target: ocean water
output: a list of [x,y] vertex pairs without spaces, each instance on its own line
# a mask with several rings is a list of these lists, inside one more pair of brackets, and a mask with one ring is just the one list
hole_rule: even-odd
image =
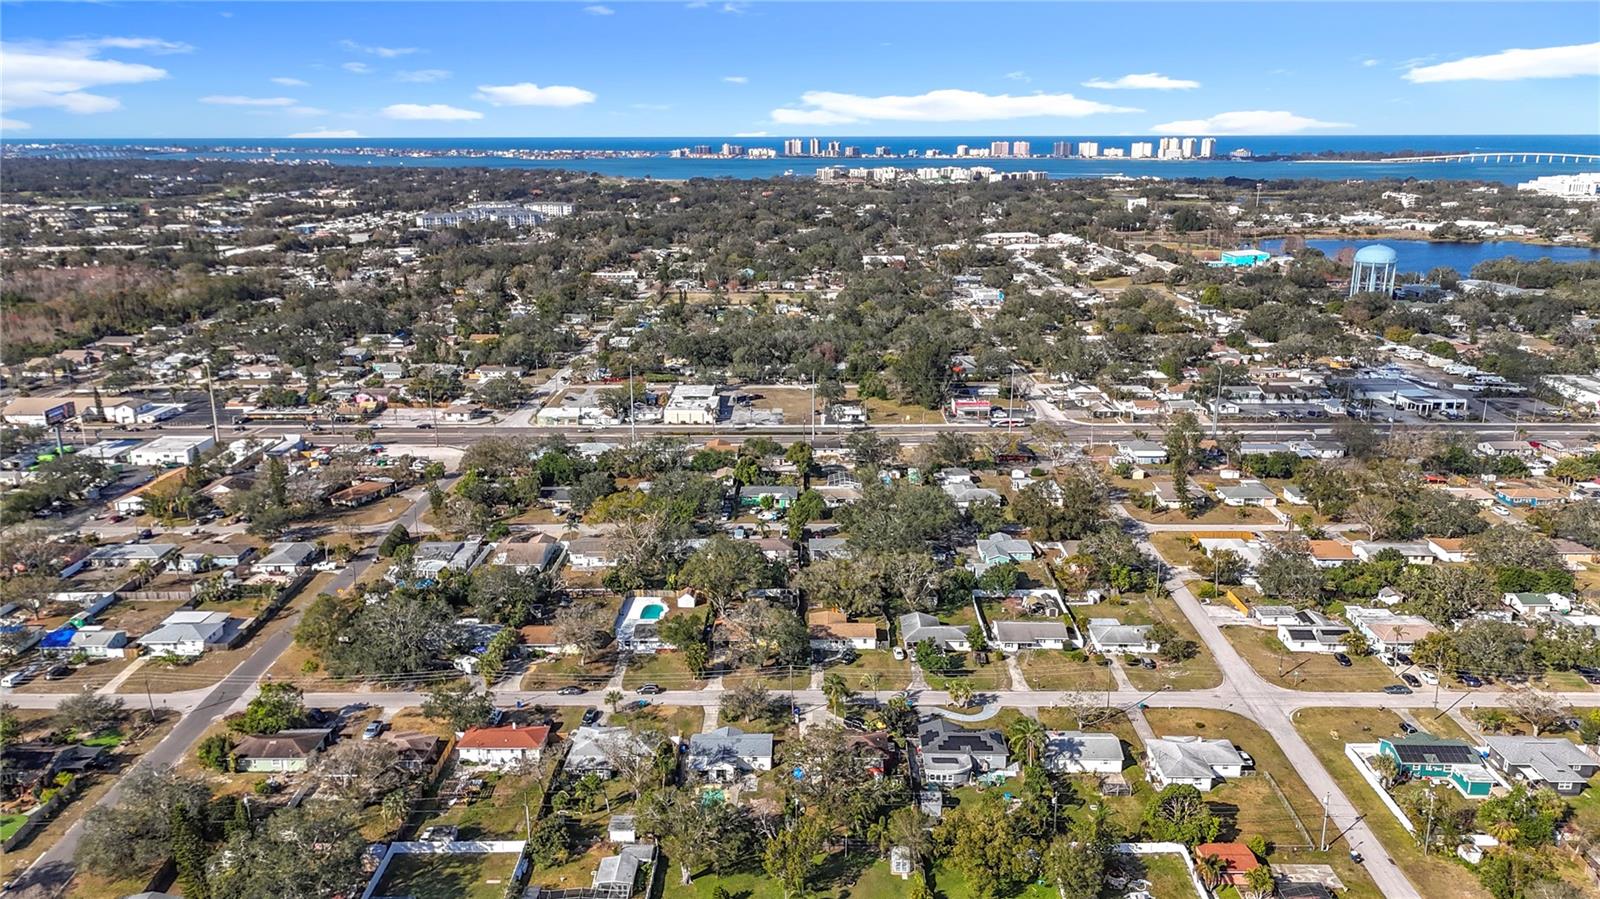
[[[191,159],[196,157],[289,162],[323,161],[348,166],[485,167],[571,170],[619,177],[668,179],[809,176],[825,165],[918,167],[980,164],[1002,171],[1044,171],[1052,178],[1151,177],[1168,179],[1211,178],[1362,180],[1417,178],[1514,183],[1542,175],[1600,170],[1600,160],[1574,161],[1396,163],[1293,161],[1079,159],[1071,158],[986,159],[920,158],[927,149],[951,155],[959,144],[986,148],[992,140],[1029,140],[1034,154],[1049,153],[1054,140],[1095,141],[1103,147],[1127,147],[1134,140],[1152,140],[1143,136],[996,136],[972,137],[842,137],[837,139],[868,154],[882,145],[899,158],[668,158],[670,149],[697,145],[781,148],[783,138],[689,137],[631,138],[242,139],[228,138],[60,140],[41,138],[7,142],[8,152],[39,153],[29,146],[52,143],[70,147],[67,154],[94,155],[96,147],[150,158]],[[1409,151],[1454,153],[1473,152],[1579,153],[1600,155],[1600,135],[1588,135],[1221,137],[1216,142],[1219,157],[1241,147],[1257,155],[1363,151],[1401,155]],[[565,151],[629,154],[568,159],[526,159],[509,153]],[[411,157],[410,152],[436,154]]]
[[[1373,240],[1307,239],[1306,245],[1321,251],[1330,258],[1347,248],[1355,248],[1380,243],[1396,251],[1398,271],[1425,273],[1439,266],[1454,268],[1461,276],[1467,276],[1475,265],[1481,262],[1509,257],[1527,261],[1549,258],[1557,262],[1600,261],[1600,249],[1574,246],[1550,246],[1513,241],[1459,242],[1438,242],[1418,240]],[[1261,249],[1273,253],[1282,252],[1283,240],[1260,241]]]

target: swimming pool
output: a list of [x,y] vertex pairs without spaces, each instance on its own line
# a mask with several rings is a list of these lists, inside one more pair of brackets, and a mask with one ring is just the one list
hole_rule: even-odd
[[651,603],[641,607],[638,611],[638,618],[642,620],[654,621],[662,618],[666,611],[665,605],[658,603]]

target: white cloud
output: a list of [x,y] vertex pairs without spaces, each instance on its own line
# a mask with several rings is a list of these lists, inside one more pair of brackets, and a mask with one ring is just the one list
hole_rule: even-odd
[[739,75],[734,75],[732,76],[725,76],[721,79],[727,83],[743,85],[748,83],[749,80],[747,76]]
[[324,129],[293,133],[287,136],[292,139],[311,139],[358,138],[362,136],[355,130]]
[[1178,79],[1152,72],[1128,74],[1114,80],[1096,79],[1084,82],[1082,86],[1100,89],[1178,90],[1196,89],[1201,86],[1199,82],[1185,79]]
[[431,83],[449,78],[452,74],[449,70],[439,69],[402,70],[394,75],[396,81],[412,83]]
[[329,114],[328,110],[316,107],[306,106],[294,106],[284,110],[290,114],[300,116],[320,116]]
[[216,105],[258,107],[287,107],[294,106],[297,101],[292,98],[284,97],[254,97],[234,95],[209,95],[199,99],[201,103]]
[[342,64],[342,68],[347,71],[355,74],[362,75],[371,74],[374,70],[370,65],[360,62],[347,62]]
[[805,92],[800,99],[805,108],[783,107],[771,111],[773,121],[782,124],[826,125],[880,120],[926,122],[1001,120],[1030,117],[1080,117],[1103,113],[1136,112],[1141,110],[1081,99],[1069,94],[994,95],[968,90],[944,89],[911,96],[887,96],[873,97],[822,91]]
[[104,37],[78,43],[93,47],[136,50],[143,50],[157,55],[190,53],[195,49],[192,45],[182,42],[140,37]]
[[746,132],[736,132],[732,137],[739,138],[762,138],[769,137],[770,133],[766,131],[750,131]]
[[497,106],[522,106],[571,107],[595,102],[596,94],[574,86],[552,85],[542,87],[529,81],[507,85],[480,85],[474,97]]
[[465,109],[444,104],[417,104],[403,103],[386,106],[381,113],[388,118],[402,120],[458,121],[482,119],[483,114],[477,111]]
[[410,47],[395,48],[362,44],[345,38],[339,45],[350,52],[362,53],[388,59],[416,53],[419,49]]
[[1351,127],[1348,123],[1326,122],[1284,111],[1253,110],[1220,113],[1204,119],[1174,121],[1155,125],[1150,130],[1154,132],[1180,132],[1207,135],[1262,135],[1287,134],[1313,130]]
[[615,10],[607,6],[601,5],[590,5],[583,8],[584,13],[596,16],[610,16],[615,14]]
[[91,88],[108,85],[141,83],[167,78],[166,70],[149,65],[97,58],[102,45],[93,42],[67,42],[56,44],[0,44],[0,111],[41,107],[58,108],[74,114],[90,114],[118,109],[122,103],[116,98],[87,92]]
[[1380,64],[1380,60],[1373,58],[1369,58],[1362,60],[1361,65],[1368,68],[1377,66]]
[[309,86],[308,82],[297,78],[296,77],[274,77],[269,79],[272,83],[288,87],[302,87]]
[[23,121],[7,118],[0,118],[0,130],[26,130],[32,127],[29,123]]
[[1427,83],[1472,80],[1507,81],[1540,78],[1555,78],[1579,76],[1600,76],[1600,42],[1587,44],[1531,49],[1510,49],[1492,54],[1469,57],[1448,62],[1411,68],[1404,75],[1405,79],[1414,83]]
[[1032,79],[1025,71],[1018,71],[1007,72],[1004,77],[1010,80],[1026,83],[1031,83]]
[[742,2],[726,2],[720,7],[720,12],[727,14],[742,15],[746,10],[749,4]]

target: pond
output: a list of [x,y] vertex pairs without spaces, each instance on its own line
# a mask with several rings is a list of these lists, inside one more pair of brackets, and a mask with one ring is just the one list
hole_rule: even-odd
[[[1549,258],[1556,262],[1600,261],[1600,249],[1574,246],[1550,246],[1513,241],[1459,242],[1440,242],[1420,240],[1370,240],[1308,239],[1305,244],[1332,258],[1346,248],[1354,249],[1379,242],[1398,253],[1398,271],[1424,273],[1441,266],[1453,268],[1463,277],[1469,276],[1472,268],[1480,262],[1502,259],[1508,256],[1527,261]],[[1260,242],[1260,249],[1276,254],[1283,252],[1283,239]]]

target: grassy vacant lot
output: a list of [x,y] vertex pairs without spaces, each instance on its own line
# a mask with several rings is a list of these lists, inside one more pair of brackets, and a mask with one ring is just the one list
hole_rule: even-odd
[[1059,650],[1034,650],[1022,652],[1019,661],[1024,677],[1030,688],[1037,690],[1048,690],[1101,691],[1111,689],[1114,685],[1114,678],[1108,666],[1089,661],[1075,661],[1068,652]]
[[1400,681],[1375,656],[1351,656],[1351,668],[1340,667],[1330,654],[1316,653],[1293,653],[1284,651],[1273,630],[1242,626],[1222,628],[1223,633],[1257,673],[1272,684],[1288,688],[1347,692],[1379,690]]
[[510,853],[453,853],[449,854],[404,854],[393,857],[378,890],[381,895],[411,895],[421,897],[463,897],[467,899],[501,899],[516,863],[517,855]]
[[526,690],[551,688],[574,684],[593,690],[601,689],[614,673],[615,658],[607,655],[595,659],[586,664],[582,662],[575,656],[551,656],[531,663],[522,677],[520,688]]
[[[909,895],[909,882],[890,874],[887,860],[869,854],[829,855],[822,869],[813,880],[808,893],[814,899],[846,899],[851,896],[866,899],[900,899]],[[687,886],[680,885],[677,867],[663,857],[662,864],[666,865],[663,894],[666,899],[709,899],[719,886],[739,899],[783,899],[784,893],[780,884],[751,865],[749,870],[742,870],[719,877],[706,873]],[[971,899],[973,894],[964,877],[952,868],[940,864],[934,868],[928,884],[933,893],[942,899]],[[1056,899],[1056,890],[1031,883],[1012,899]]]
[[695,677],[689,670],[681,653],[665,652],[647,655],[635,655],[628,661],[623,680],[623,688],[631,690],[648,683],[654,683],[667,690],[696,690],[705,687],[705,680]]
[[937,675],[930,672],[926,674],[926,679],[930,687],[935,690],[945,690],[954,681],[965,681],[977,691],[996,690],[1005,690],[1011,688],[1010,674],[1004,661],[1000,658],[998,653],[990,652],[988,664],[980,665],[975,655],[967,653],[962,667],[947,675]]
[[610,715],[606,723],[620,726],[635,722],[649,722],[666,733],[686,737],[701,732],[704,720],[704,710],[698,706],[680,707],[650,705],[643,709],[624,710]]
[[868,398],[863,402],[868,414],[868,419],[873,425],[896,424],[939,424],[944,422],[943,410],[929,409],[919,406],[903,404],[894,401]]
[[501,774],[490,769],[456,766],[456,774],[470,772],[486,781],[484,796],[472,802],[461,802],[449,807],[425,802],[423,808],[435,808],[435,813],[420,823],[419,828],[433,825],[452,824],[459,826],[460,840],[502,840],[521,839],[525,834],[524,806],[539,809],[546,778],[542,766],[538,772],[523,774]]
[[1399,732],[1399,718],[1390,711],[1373,709],[1327,709],[1301,709],[1294,716],[1295,726],[1356,808],[1360,811],[1386,851],[1423,895],[1469,897],[1477,899],[1488,895],[1455,860],[1422,853],[1411,834],[1400,825],[1344,754],[1344,744],[1348,742],[1372,742]]
[[1243,840],[1258,833],[1272,844],[1270,863],[1331,864],[1347,886],[1346,897],[1376,897],[1380,895],[1362,868],[1349,861],[1347,845],[1335,842],[1330,853],[1316,852],[1313,846],[1324,809],[1289,762],[1275,740],[1250,719],[1226,711],[1206,709],[1150,709],[1145,714],[1155,732],[1164,736],[1192,735],[1228,739],[1255,759],[1257,774],[1228,781],[1205,795],[1214,812],[1233,824],[1225,827],[1221,838]]
[[871,689],[863,685],[862,678],[875,673],[880,678],[876,689],[880,694],[902,690],[909,685],[911,677],[911,664],[909,660],[895,660],[890,650],[879,650],[859,652],[855,660],[847,664],[840,663],[827,666],[825,671],[842,675],[851,688],[863,693],[872,693]]

